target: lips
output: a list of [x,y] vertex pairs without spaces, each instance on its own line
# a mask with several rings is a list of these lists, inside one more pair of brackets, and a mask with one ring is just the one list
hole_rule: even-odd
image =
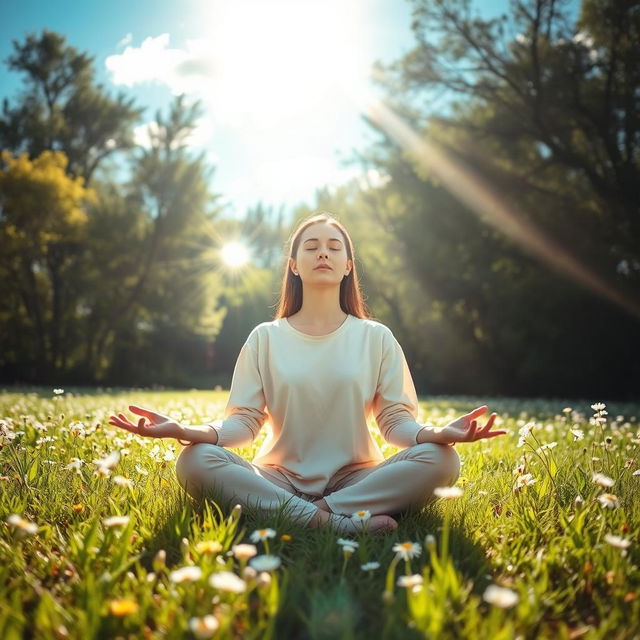
[[321,265],[315,268],[313,269],[315,270],[333,270],[327,265]]

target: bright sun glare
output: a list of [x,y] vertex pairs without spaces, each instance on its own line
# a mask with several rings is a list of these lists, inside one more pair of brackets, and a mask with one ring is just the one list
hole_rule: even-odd
[[247,263],[249,259],[249,253],[246,247],[240,243],[236,242],[231,242],[224,245],[222,249],[222,259],[226,266],[233,267],[239,267]]
[[311,2],[274,0],[252,3],[249,17],[246,3],[207,3],[203,11],[203,22],[210,25],[208,39],[212,48],[215,83],[222,96],[223,108],[232,111],[239,118],[249,120],[255,126],[268,129],[295,116],[312,119],[326,113],[336,91],[361,92],[367,88],[370,63],[368,59],[361,3],[330,0]]

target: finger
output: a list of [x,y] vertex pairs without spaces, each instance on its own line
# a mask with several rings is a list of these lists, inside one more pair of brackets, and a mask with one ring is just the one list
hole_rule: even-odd
[[134,404],[128,406],[131,413],[135,413],[140,416],[144,416],[153,422],[153,418],[155,418],[157,414],[149,409],[144,409]]
[[483,430],[490,431],[491,427],[495,421],[497,414],[493,412],[487,422],[483,428]]
[[142,430],[143,429],[145,428],[145,418],[143,417],[138,420],[138,428]]
[[112,418],[108,423],[112,425],[131,432],[135,432],[134,431],[130,425],[124,423],[116,418]]
[[479,407],[478,407],[470,412],[471,413],[466,414],[469,418],[473,419],[480,416],[485,413],[488,409],[488,405],[483,405]]
[[132,427],[134,426],[132,422],[123,414],[119,414],[119,417],[121,421]]

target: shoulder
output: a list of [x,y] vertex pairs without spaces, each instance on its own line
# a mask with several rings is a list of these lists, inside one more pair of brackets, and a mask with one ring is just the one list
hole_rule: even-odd
[[356,322],[354,324],[361,331],[374,340],[378,340],[386,344],[387,342],[395,340],[392,330],[384,324],[376,320],[368,318],[355,318]]
[[266,321],[259,324],[254,327],[249,334],[244,344],[250,347],[257,348],[261,342],[268,340],[270,335],[275,331],[279,331],[282,326],[284,319],[281,318],[270,321]]

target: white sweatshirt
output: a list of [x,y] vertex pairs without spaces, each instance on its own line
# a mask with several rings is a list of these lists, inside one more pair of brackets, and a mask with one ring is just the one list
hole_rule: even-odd
[[379,322],[348,315],[342,325],[331,333],[321,336],[311,336],[296,329],[284,318],[260,324],[252,330],[241,350],[234,370],[229,398],[223,419],[210,424],[218,431],[218,445],[225,447],[238,447],[250,444],[267,421],[272,429],[253,461],[256,465],[277,467],[301,492],[321,496],[329,480],[337,471],[375,465],[384,459],[366,424],[372,413],[384,439],[393,445],[403,448],[416,444],[421,425],[416,422],[418,403],[414,384],[402,350],[390,329]]

